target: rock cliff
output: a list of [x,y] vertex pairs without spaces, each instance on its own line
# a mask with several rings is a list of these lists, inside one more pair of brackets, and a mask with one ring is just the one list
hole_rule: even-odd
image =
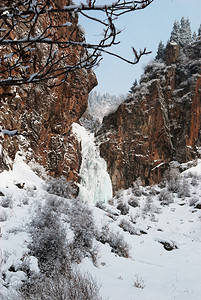
[[201,129],[201,39],[183,49],[179,49],[179,45],[169,44],[166,50],[166,62],[154,61],[147,66],[139,84],[135,89],[134,93],[130,96],[119,107],[116,112],[104,118],[102,126],[97,133],[97,140],[100,144],[101,156],[107,161],[108,167],[108,171],[111,177],[114,191],[124,188],[128,188],[139,176],[144,184],[152,184],[160,181],[164,171],[172,160],[180,162],[185,162],[199,156],[201,143],[200,131]]
[[[28,161],[33,159],[41,165],[45,167],[49,174],[55,176],[63,175],[69,180],[77,181],[79,169],[81,161],[80,146],[71,129],[72,123],[78,121],[87,107],[88,93],[98,83],[94,74],[91,70],[80,69],[70,74],[65,83],[52,89],[48,88],[45,83],[28,85],[24,85],[19,87],[4,87],[0,89],[0,128],[7,129],[18,129],[19,135],[12,137],[0,134],[0,171],[5,169],[11,167],[17,151],[21,151]],[[68,27],[59,29],[67,36],[71,34],[71,38],[77,41],[83,41],[84,37],[82,31],[78,25],[78,19],[76,14],[72,14],[69,21],[73,24],[73,30],[69,31]],[[33,54],[35,58],[34,72],[36,72],[41,60],[46,51],[40,45]],[[76,62],[80,54],[79,49],[74,48],[72,53],[67,53],[68,49],[64,49],[65,53],[69,55],[71,62]],[[52,5],[61,6],[69,4],[62,0],[52,1]],[[45,19],[44,23],[40,26],[45,27]],[[65,18],[61,14],[59,18]],[[16,34],[18,34],[18,28],[16,28]],[[55,18],[54,22],[58,22]]]

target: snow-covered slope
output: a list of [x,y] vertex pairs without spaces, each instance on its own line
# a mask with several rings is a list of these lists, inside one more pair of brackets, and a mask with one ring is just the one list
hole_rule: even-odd
[[[173,183],[165,185],[144,188],[137,184],[132,188],[121,192],[107,204],[103,203],[97,207],[90,205],[93,212],[95,222],[99,232],[103,232],[103,225],[107,230],[107,239],[120,237],[126,252],[129,248],[129,258],[121,257],[112,250],[111,244],[105,243],[99,238],[94,242],[98,248],[98,261],[95,267],[90,258],[85,258],[80,265],[83,270],[88,271],[100,282],[103,299],[118,300],[162,300],[190,300],[196,300],[201,299],[201,261],[200,257],[201,249],[201,194],[201,161],[198,161],[198,165],[189,169],[183,173],[181,178],[174,178],[178,186],[177,192],[173,191]],[[43,181],[23,162],[23,158],[17,155],[13,170],[5,171],[0,174],[0,191],[6,196],[1,196],[0,217],[1,236],[0,240],[1,250],[1,273],[4,274],[1,280],[1,289],[2,299],[8,293],[8,289],[18,287],[22,280],[26,280],[26,274],[22,271],[16,271],[12,268],[20,264],[25,256],[31,270],[38,271],[37,261],[35,257],[29,255],[27,245],[30,239],[26,229],[26,224],[32,216],[36,205],[44,200],[47,193],[43,188]]]
[[[83,263],[83,268],[88,269],[91,273],[95,274],[102,284],[102,294],[110,299],[115,300],[127,299],[130,300],[169,300],[176,299],[178,300],[201,299],[201,261],[200,257],[201,249],[201,211],[193,206],[189,206],[192,200],[201,197],[200,184],[195,188],[191,186],[191,198],[182,199],[174,195],[174,202],[167,206],[161,206],[158,200],[158,195],[154,196],[151,203],[147,202],[147,196],[142,195],[138,200],[141,207],[133,208],[130,207],[129,215],[116,217],[112,214],[101,214],[99,208],[94,208],[95,220],[101,224],[108,223],[110,228],[117,234],[123,234],[125,240],[130,246],[130,258],[121,258],[112,253],[109,245],[100,245],[99,257],[100,255],[99,267],[95,268],[87,258]],[[125,232],[118,226],[123,219],[130,223],[131,228],[135,233],[131,235],[129,232]],[[126,203],[129,198],[129,190],[124,192],[123,198]],[[132,225],[131,219],[135,222]]]

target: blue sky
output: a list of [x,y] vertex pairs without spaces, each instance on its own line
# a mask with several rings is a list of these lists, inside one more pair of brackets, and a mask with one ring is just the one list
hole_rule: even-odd
[[[123,16],[118,20],[117,27],[124,30],[119,37],[121,44],[112,49],[117,53],[129,58],[133,57],[131,47],[134,46],[136,50],[143,49],[145,47],[153,53],[143,58],[139,64],[132,66],[113,57],[105,55],[99,67],[95,69],[95,72],[99,83],[95,90],[103,94],[108,92],[113,95],[126,94],[130,88],[135,79],[139,79],[143,71],[144,66],[155,57],[160,39],[165,45],[170,35],[175,20],[181,21],[180,20],[182,16],[190,18],[191,28],[192,32],[197,30],[201,22],[201,0],[155,0],[150,6],[143,10],[134,12]],[[89,41],[95,41],[98,37],[96,36],[100,33],[100,29],[96,25],[86,21],[87,20],[80,19],[80,23],[85,30],[87,39]],[[97,3],[103,3],[106,1],[102,0]],[[108,1],[106,2],[115,2],[113,1]]]

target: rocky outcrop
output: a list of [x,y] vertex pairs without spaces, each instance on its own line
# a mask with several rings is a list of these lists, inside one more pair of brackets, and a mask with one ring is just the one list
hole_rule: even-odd
[[166,47],[166,56],[165,54],[166,65],[168,66],[177,62],[178,59],[180,54],[180,45],[177,44],[173,42],[169,43],[168,44]]
[[201,144],[200,132],[201,128],[201,40],[200,40],[181,50],[180,55],[178,55],[178,48],[176,45],[168,46],[166,50],[167,64],[157,61],[155,61],[146,67],[144,75],[142,76],[140,85],[136,87],[134,93],[123,103],[119,107],[116,112],[105,118],[102,126],[97,133],[97,140],[100,144],[100,148],[101,156],[107,161],[108,167],[108,171],[111,177],[114,191],[124,188],[128,188],[139,176],[144,184],[152,184],[160,181],[163,175],[164,171],[172,160],[180,162],[185,162],[199,156],[199,148]]
[[[79,169],[81,161],[80,146],[71,129],[72,122],[77,122],[87,108],[88,93],[98,83],[94,74],[91,70],[80,69],[70,74],[65,83],[52,89],[48,88],[45,83],[28,85],[24,85],[21,87],[4,87],[0,89],[0,127],[6,129],[18,129],[19,135],[12,137],[0,134],[0,171],[5,169],[11,167],[17,151],[21,151],[28,161],[33,159],[46,168],[50,175],[57,176],[63,175],[69,180],[77,181]],[[76,15],[72,15],[70,21],[74,28],[72,38],[76,41],[80,41],[84,40],[83,34],[78,25],[78,20]],[[38,47],[36,55],[36,59],[34,67],[36,71],[42,55],[44,55],[43,48]],[[80,53],[77,49],[73,49],[73,53],[68,53],[72,62],[79,58]],[[58,6],[66,5],[67,1],[58,0],[52,3]],[[65,35],[69,35],[68,26],[65,30]],[[63,51],[71,51],[67,49]],[[45,23],[40,26],[45,26]]]

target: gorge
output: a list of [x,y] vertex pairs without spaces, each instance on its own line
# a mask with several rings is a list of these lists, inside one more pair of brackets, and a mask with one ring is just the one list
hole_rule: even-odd
[[[88,51],[81,51],[77,44],[85,43],[84,33],[78,22],[77,11],[66,14],[65,5],[72,5],[70,0],[46,1],[50,9],[65,8],[61,15],[57,15],[51,24],[62,21],[57,33],[74,43],[75,47],[62,47],[62,55],[75,64],[81,62],[81,67],[68,74],[65,81],[51,88],[46,82],[26,84],[15,86],[0,86],[0,259],[1,263],[0,280],[0,298],[4,300],[104,300],[157,300],[166,299],[199,300],[201,296],[200,288],[201,268],[200,254],[201,250],[201,82],[201,36],[197,36],[195,40],[183,48],[173,41],[166,45],[164,58],[155,59],[146,66],[140,81],[126,97],[117,97],[110,100],[108,94],[102,98],[96,93],[89,99],[89,94],[98,83],[93,69],[83,67],[82,62],[88,55]],[[47,54],[47,49],[41,44],[35,47],[31,57],[33,64],[29,81],[38,75],[41,63]],[[6,4],[9,11],[12,3],[6,0],[0,3],[0,15]],[[9,58],[10,52],[0,46],[0,56]],[[16,38],[26,31],[26,26],[15,30]],[[43,22],[36,28],[38,32],[47,25],[43,17]],[[92,1],[86,1],[89,9]],[[21,5],[22,0],[14,0]],[[30,0],[33,5],[38,1]]]

